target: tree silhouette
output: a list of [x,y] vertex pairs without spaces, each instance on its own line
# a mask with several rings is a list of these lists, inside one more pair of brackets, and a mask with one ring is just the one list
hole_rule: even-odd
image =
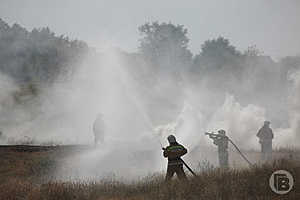
[[24,28],[17,24],[10,26],[2,20],[0,18],[0,71],[3,73],[8,75],[21,84],[37,82],[42,83],[52,83],[62,73],[73,69],[70,63],[74,63],[79,60],[84,54],[88,52],[88,46],[83,42],[75,40],[71,41],[67,38],[63,36],[58,37],[48,28],[34,29],[30,32]]
[[207,71],[211,71],[220,70],[226,68],[232,68],[232,67],[236,68],[238,67],[238,63],[242,55],[234,46],[230,44],[229,40],[222,37],[218,37],[217,39],[209,40],[205,41],[203,45],[201,47],[201,52],[197,55],[195,56],[194,63],[194,67],[195,71],[202,70]]
[[154,22],[152,23],[147,23],[139,27],[140,34],[144,37],[140,41],[139,49],[141,53],[148,63],[152,65],[155,70],[161,73],[168,73],[176,76],[183,71],[186,67],[190,65],[192,60],[192,54],[188,48],[188,44],[189,40],[187,36],[187,29],[185,29],[183,25],[175,25],[171,23],[162,23]]

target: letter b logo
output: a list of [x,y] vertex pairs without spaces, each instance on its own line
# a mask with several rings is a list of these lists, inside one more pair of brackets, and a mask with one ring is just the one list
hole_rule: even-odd
[[287,193],[293,188],[294,182],[292,175],[287,171],[283,170],[277,170],[279,171],[275,171],[271,176],[269,182],[271,188],[275,193],[280,194],[285,194]]

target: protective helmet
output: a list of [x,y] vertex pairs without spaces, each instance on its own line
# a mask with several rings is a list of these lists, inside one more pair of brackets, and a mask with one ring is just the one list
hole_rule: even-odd
[[222,129],[217,132],[221,135],[225,135],[226,134],[225,130]]
[[174,135],[169,135],[167,138],[167,140],[170,142],[168,143],[172,143],[176,142],[176,139]]

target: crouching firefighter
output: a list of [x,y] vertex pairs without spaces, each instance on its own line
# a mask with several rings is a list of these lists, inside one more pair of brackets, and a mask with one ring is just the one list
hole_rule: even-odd
[[187,149],[182,145],[176,142],[176,139],[174,135],[171,135],[167,137],[169,144],[170,145],[165,148],[163,148],[164,152],[163,151],[163,156],[168,158],[168,163],[167,172],[165,180],[168,181],[173,177],[174,173],[176,173],[178,178],[181,180],[187,180],[186,174],[185,173],[183,169],[183,162],[180,157],[186,154],[187,153]]

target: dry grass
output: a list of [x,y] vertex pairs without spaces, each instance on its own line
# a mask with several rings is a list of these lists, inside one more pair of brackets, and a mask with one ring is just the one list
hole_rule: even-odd
[[[232,170],[224,171],[219,169],[209,168],[198,173],[198,177],[190,177],[188,182],[181,182],[176,179],[168,183],[164,183],[163,175],[156,175],[145,177],[143,180],[126,184],[115,180],[110,180],[95,182],[49,182],[40,180],[41,175],[52,170],[55,165],[55,158],[62,152],[49,150],[34,152],[28,152],[8,151],[5,153],[0,151],[0,179],[2,180],[0,184],[0,199],[17,199],[43,200],[52,199],[105,200],[115,200],[126,199],[130,200],[145,199],[153,200],[186,199],[191,200],[195,199],[214,200],[245,200],[249,199],[262,200],[268,199],[273,200],[279,199],[284,200],[295,200],[300,199],[300,186],[296,180],[300,180],[300,162],[292,159],[282,159],[267,165],[259,166],[249,169]],[[270,175],[277,169],[286,169],[292,173],[296,182],[293,190],[288,195],[278,196],[272,192],[268,184]]]
[[126,184],[115,181],[95,182],[87,182],[75,183],[69,182],[65,183],[61,182],[51,182],[44,184],[36,184],[28,180],[24,180],[13,178],[4,183],[0,184],[0,189],[1,199],[30,199],[34,200],[43,199],[76,199],[80,200],[101,199],[126,199],[130,200],[139,199],[155,199],[159,200],[180,199],[203,199],[207,200],[224,199],[228,199],[232,200],[237,199],[255,199],[259,200],[268,199],[286,199],[295,200],[300,199],[300,186],[296,184],[293,190],[288,194],[283,196],[279,196],[273,193],[270,189],[268,183],[269,178],[273,171],[277,169],[286,169],[290,171],[296,180],[300,180],[300,169],[296,164],[286,160],[280,160],[272,165],[267,165],[251,169],[223,171],[218,169],[200,173],[196,178],[190,177],[189,182],[181,182],[177,180],[167,183],[164,182],[162,176],[158,176],[148,177],[141,181],[136,183]]

